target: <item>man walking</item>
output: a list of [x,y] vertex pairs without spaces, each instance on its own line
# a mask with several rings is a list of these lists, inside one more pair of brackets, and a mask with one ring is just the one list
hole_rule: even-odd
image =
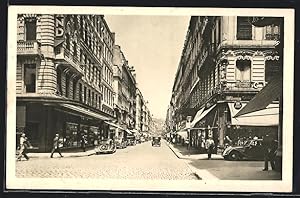
[[50,158],[53,158],[53,155],[55,151],[58,152],[61,157],[63,157],[60,150],[60,143],[61,143],[59,138],[59,134],[56,134],[54,139],[53,140],[53,147],[52,149]]
[[206,140],[205,145],[208,155],[208,160],[212,159],[211,158],[211,154],[213,153],[213,151],[215,145],[214,141],[211,136]]
[[29,157],[27,155],[27,149],[29,145],[28,139],[27,138],[25,134],[26,133],[22,133],[21,137],[20,138],[20,148],[19,153],[17,159],[19,161],[21,161],[22,156],[24,156],[26,160],[29,160]]

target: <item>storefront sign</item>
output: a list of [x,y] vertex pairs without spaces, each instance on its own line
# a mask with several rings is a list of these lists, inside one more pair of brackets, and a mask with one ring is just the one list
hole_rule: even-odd
[[56,33],[56,38],[63,38],[64,34],[64,17],[61,15],[56,15],[55,21]]
[[234,108],[238,110],[239,109],[241,109],[242,105],[242,103],[240,102],[235,102],[234,104]]

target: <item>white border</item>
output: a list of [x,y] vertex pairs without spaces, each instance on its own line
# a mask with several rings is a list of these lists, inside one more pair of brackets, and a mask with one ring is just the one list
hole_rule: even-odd
[[[8,34],[7,89],[7,142],[6,185],[7,189],[41,189],[48,190],[52,189],[61,190],[121,190],[166,191],[217,191],[254,192],[292,192],[293,138],[293,93],[294,49],[294,9],[273,9],[223,8],[148,8],[126,7],[108,7],[72,6],[9,6],[8,15]],[[15,139],[16,113],[16,95],[15,91],[16,83],[16,67],[17,13],[54,14],[93,14],[116,15],[146,15],[175,16],[192,16],[190,15],[211,16],[271,16],[284,17],[285,46],[284,51],[284,73],[283,80],[284,84],[283,95],[283,165],[282,181],[262,181],[254,180],[248,181],[234,180],[226,180],[188,181],[182,180],[178,181],[152,180],[128,180],[110,180],[88,179],[23,179],[15,177],[15,154],[16,143]]]

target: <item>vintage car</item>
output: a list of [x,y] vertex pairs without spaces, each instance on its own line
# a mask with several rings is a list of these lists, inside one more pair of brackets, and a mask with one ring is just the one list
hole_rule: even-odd
[[117,149],[123,149],[127,147],[127,142],[124,138],[120,138],[115,141]]
[[102,140],[100,141],[98,146],[95,149],[96,154],[98,154],[115,153],[116,151],[116,144],[113,139],[108,139],[106,140]]
[[127,138],[127,146],[135,146],[136,144],[136,140],[134,135],[128,135]]
[[250,140],[247,142],[242,146],[230,146],[226,148],[222,154],[225,160],[262,160],[264,159],[264,155],[262,143],[262,139],[252,139],[254,140]]
[[161,144],[161,137],[153,137],[152,140],[152,146],[159,146],[160,148]]

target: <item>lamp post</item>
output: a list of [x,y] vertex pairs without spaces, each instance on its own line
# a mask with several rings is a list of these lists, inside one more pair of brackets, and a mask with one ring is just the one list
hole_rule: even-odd
[[191,120],[192,116],[187,116],[187,120],[186,125],[188,138],[189,142],[188,140],[188,147],[189,155],[190,157],[190,153],[191,141],[191,130],[190,132],[191,124]]

